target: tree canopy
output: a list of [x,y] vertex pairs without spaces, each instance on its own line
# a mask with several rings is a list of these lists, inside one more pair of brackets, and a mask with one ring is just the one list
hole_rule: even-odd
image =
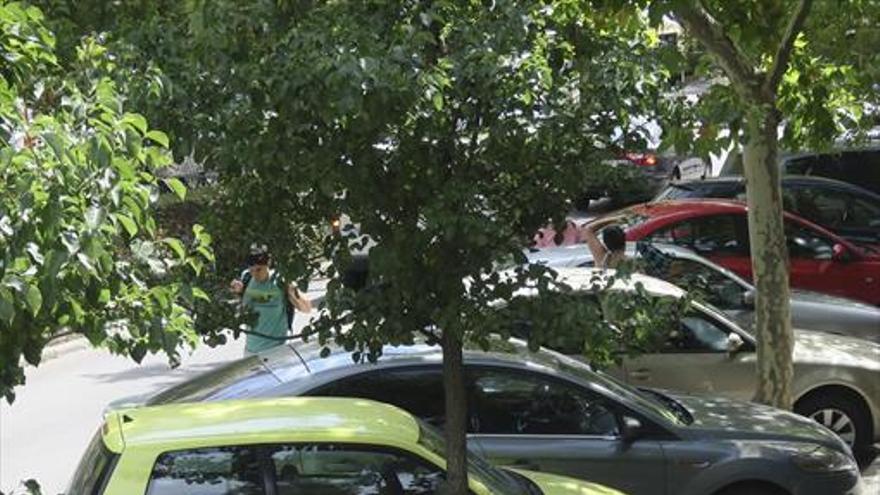
[[[11,403],[14,387],[25,382],[21,358],[36,366],[48,341],[70,332],[84,335],[93,343],[140,360],[147,352],[164,351],[175,360],[180,346],[196,342],[189,310],[195,297],[206,296],[187,282],[211,259],[210,236],[198,229],[189,245],[164,235],[151,215],[160,187],[153,173],[170,161],[167,135],[150,127],[142,115],[126,112],[116,84],[103,75],[116,70],[112,55],[93,39],[85,39],[76,49],[75,61],[63,71],[54,53],[55,40],[38,9],[14,2],[0,4],[0,172],[3,177],[0,204],[0,391]],[[182,185],[173,179],[166,185],[182,197],[186,193]]]

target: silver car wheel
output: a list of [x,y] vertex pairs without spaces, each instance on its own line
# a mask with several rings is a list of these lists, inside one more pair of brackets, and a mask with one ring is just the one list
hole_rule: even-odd
[[834,432],[850,446],[854,445],[856,434],[855,425],[849,416],[839,409],[827,408],[818,410],[811,415],[810,418]]

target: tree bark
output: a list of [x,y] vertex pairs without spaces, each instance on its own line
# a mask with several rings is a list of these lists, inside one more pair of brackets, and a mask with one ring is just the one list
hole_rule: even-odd
[[442,339],[445,404],[445,424],[447,471],[447,489],[443,494],[458,495],[467,495],[468,491],[466,433],[467,435],[467,408],[465,387],[462,342],[460,338],[451,332],[443,332]]
[[792,405],[791,385],[793,374],[792,359],[794,340],[790,317],[789,265],[785,234],[781,193],[780,169],[777,159],[777,110],[772,102],[752,104],[747,117],[747,133],[744,151],[744,173],[746,185],[752,272],[757,291],[755,306],[757,341],[757,362],[758,384],[755,401],[790,410]]

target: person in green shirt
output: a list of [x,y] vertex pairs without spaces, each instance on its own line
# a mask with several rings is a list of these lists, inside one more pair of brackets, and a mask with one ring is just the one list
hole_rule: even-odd
[[232,281],[229,289],[241,298],[242,305],[256,312],[258,316],[257,322],[246,336],[245,354],[256,353],[283,344],[290,331],[294,308],[306,313],[311,311],[311,302],[298,291],[294,284],[286,282],[271,266],[271,257],[266,247],[253,245],[247,259],[248,269],[242,273],[241,277]]

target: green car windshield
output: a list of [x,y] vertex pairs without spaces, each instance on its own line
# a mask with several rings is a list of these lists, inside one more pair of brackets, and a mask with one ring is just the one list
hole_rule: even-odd
[[[513,495],[529,495],[529,492],[512,477],[491,465],[478,455],[469,451],[467,458],[469,476],[473,476],[485,485],[492,494]],[[420,432],[418,443],[433,453],[445,459],[446,458],[445,441],[442,436],[434,428],[419,420]]]

